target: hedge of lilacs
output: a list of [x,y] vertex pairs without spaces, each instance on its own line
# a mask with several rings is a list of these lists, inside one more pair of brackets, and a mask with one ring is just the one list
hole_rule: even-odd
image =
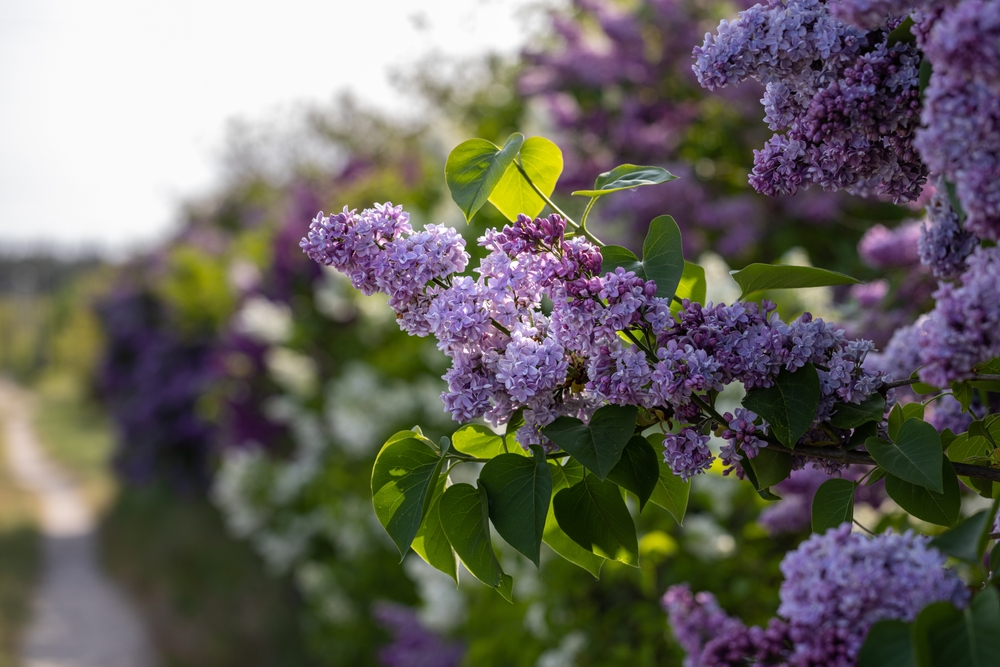
[[[445,173],[454,199],[469,219],[489,200],[502,211],[532,191],[538,200],[526,206],[557,210],[545,218],[520,213],[501,229],[487,230],[478,242],[488,252],[470,276],[464,239],[441,224],[414,230],[403,208],[387,204],[315,217],[300,245],[313,260],[345,273],[358,290],[386,293],[401,328],[416,336],[432,335],[452,363],[442,397],[446,410],[461,424],[483,419],[497,433],[467,425],[436,445],[417,430],[401,432],[387,442],[375,463],[371,482],[376,514],[403,554],[411,547],[433,566],[457,578],[456,559],[509,600],[513,583],[492,554],[488,526],[537,565],[543,541],[563,557],[590,570],[592,557],[637,564],[634,524],[620,496],[625,490],[670,509],[669,491],[708,469],[717,455],[709,446],[713,433],[722,440],[717,454],[726,470],[749,480],[765,499],[807,461],[828,474],[842,473],[849,462],[870,466],[820,484],[812,501],[812,529],[829,532],[786,559],[781,617],[762,631],[715,614],[709,628],[687,632],[682,611],[674,615],[692,664],[856,664],[872,624],[885,620],[918,627],[939,601],[960,618],[969,596],[956,574],[943,570],[944,555],[913,534],[852,535],[844,521],[852,521],[858,489],[885,478],[887,495],[917,518],[947,526],[958,524],[961,501],[956,472],[973,477],[974,488],[991,498],[995,474],[967,455],[974,434],[940,433],[924,421],[924,404],[896,405],[893,388],[911,384],[864,365],[874,346],[806,314],[786,324],[768,303],[700,304],[705,274],[682,259],[680,230],[669,215],[652,220],[640,259],[625,248],[603,245],[587,227],[589,211],[606,194],[672,179],[663,169],[625,165],[597,177],[581,222],[574,222],[551,202],[555,146],[513,134],[502,148],[477,139],[461,145],[451,154]],[[755,265],[733,274],[745,295],[763,289],[850,283],[850,277],[818,269]],[[983,511],[934,544],[945,553],[977,562],[988,544],[992,514]],[[848,613],[841,595],[862,595],[877,574],[900,583],[901,598],[879,597]],[[968,622],[1000,627],[1000,606],[993,590],[977,597]],[[452,466],[484,461],[476,486],[447,482]],[[722,415],[715,407],[719,395],[736,382],[747,392],[741,406]],[[991,380],[970,365],[965,372],[975,381]],[[869,255],[879,256],[878,244],[869,240]],[[919,581],[918,599],[905,597]],[[665,465],[655,468],[657,445]],[[515,438],[525,455],[511,451]]]

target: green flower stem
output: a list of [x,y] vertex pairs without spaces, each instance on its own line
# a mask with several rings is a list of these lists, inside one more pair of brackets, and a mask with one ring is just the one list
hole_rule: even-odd
[[593,243],[600,247],[604,245],[599,239],[587,230],[585,226],[577,223],[563,211],[543,192],[534,183],[528,175],[523,167],[519,162],[515,161],[514,163],[518,170],[529,185],[535,192],[550,208],[562,217],[576,230],[577,230]]

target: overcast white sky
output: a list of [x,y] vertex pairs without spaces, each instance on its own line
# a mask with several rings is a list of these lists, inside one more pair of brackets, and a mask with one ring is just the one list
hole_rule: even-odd
[[262,118],[295,102],[327,102],[338,90],[353,89],[360,99],[389,108],[396,102],[387,74],[390,67],[410,65],[433,48],[452,55],[469,55],[489,49],[516,52],[523,43],[520,29],[532,0],[173,0],[159,4],[129,0],[0,0],[0,248],[56,244],[71,249],[86,245],[120,250],[148,244],[168,233],[179,201],[211,187],[229,118]]

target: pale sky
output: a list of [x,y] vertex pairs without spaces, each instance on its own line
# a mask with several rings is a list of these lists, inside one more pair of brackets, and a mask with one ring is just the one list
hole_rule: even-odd
[[0,249],[55,244],[71,250],[86,246],[115,250],[147,246],[169,233],[180,201],[210,189],[217,174],[228,119],[263,119],[295,103],[328,103],[339,90],[351,89],[360,100],[389,109],[406,110],[389,82],[388,68],[409,66],[433,49],[455,57],[494,50],[516,53],[523,45],[523,26],[537,0],[174,0],[158,3],[117,0],[0,0]]

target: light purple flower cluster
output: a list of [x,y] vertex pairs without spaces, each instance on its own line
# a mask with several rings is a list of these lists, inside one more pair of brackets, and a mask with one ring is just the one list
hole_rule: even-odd
[[925,91],[922,119],[924,127],[918,131],[915,143],[929,168],[955,184],[958,197],[967,216],[965,227],[981,238],[1000,240],[1000,105],[997,101],[1000,97],[1000,4],[994,0],[962,0],[953,5],[924,12],[917,32],[918,42],[932,65],[933,74]]
[[395,603],[382,602],[373,605],[372,613],[374,618],[381,626],[392,634],[392,642],[378,650],[378,662],[384,667],[458,667],[464,657],[465,649],[461,644],[447,641],[439,635],[424,627],[413,610]]
[[914,45],[901,42],[888,46],[886,30],[868,32],[835,18],[823,0],[772,0],[741,12],[737,20],[720,22],[717,35],[707,34],[703,45],[694,49],[694,70],[703,86],[713,90],[751,78],[767,85],[764,96],[765,120],[775,133],[762,150],[756,151],[750,183],[759,192],[771,195],[792,194],[811,185],[866,196],[877,194],[888,195],[898,202],[917,199],[928,174],[912,142],[920,114],[918,83],[920,57]]
[[757,434],[766,435],[767,431],[767,423],[762,421],[759,425],[755,423],[758,418],[757,414],[744,408],[736,408],[735,414],[726,412],[723,416],[727,427],[721,433],[721,437],[727,441],[720,451],[722,462],[727,466],[733,466],[742,459],[741,452],[749,458],[755,458],[759,450],[765,443]]
[[921,263],[930,269],[936,277],[944,279],[956,278],[965,269],[965,260],[979,244],[980,240],[961,226],[958,215],[951,206],[943,183],[937,182],[935,192],[926,208],[929,227],[925,223],[921,228],[921,233],[918,245]]
[[[829,419],[837,401],[858,403],[879,387],[881,379],[860,367],[872,345],[865,341],[848,341],[842,331],[806,314],[789,324],[780,321],[772,304],[703,305],[686,301],[674,318],[668,299],[657,297],[655,284],[621,268],[601,276],[602,257],[598,248],[582,237],[565,238],[566,221],[556,215],[532,220],[523,215],[501,230],[489,230],[479,241],[489,252],[477,269],[478,278],[456,275],[467,258],[454,233],[430,225],[425,234],[409,234],[405,213],[387,204],[357,215],[352,212],[315,220],[302,246],[314,259],[344,269],[360,288],[390,292],[402,328],[414,334],[433,333],[453,365],[444,376],[449,388],[442,396],[447,410],[460,423],[481,417],[497,427],[506,423],[522,407],[525,424],[516,434],[521,445],[551,445],[540,430],[561,415],[587,420],[601,404],[632,405],[660,413],[661,419],[692,423],[703,413],[696,397],[738,381],[749,389],[771,386],[781,370],[795,371],[810,362],[818,366],[822,397],[817,421]],[[676,474],[686,478],[707,468],[713,461],[705,425],[665,437],[665,457]],[[738,461],[737,449],[754,456],[765,425],[754,425],[757,415],[741,409],[730,421],[730,462]],[[551,314],[542,312],[543,296],[552,300]]]
[[744,626],[742,622],[726,615],[709,593],[691,594],[685,585],[669,588],[663,600],[675,637],[687,653],[684,667],[718,667],[747,664],[798,667],[854,667],[859,650],[872,624],[884,619],[912,620],[923,607],[935,601],[948,601],[962,608],[968,601],[968,592],[953,571],[944,568],[946,557],[927,545],[929,538],[908,532],[903,534],[884,533],[871,538],[852,532],[849,523],[812,537],[786,556],[780,567],[785,579],[779,593],[778,617],[771,620],[766,628]]
[[310,225],[308,236],[300,241],[300,246],[310,258],[320,264],[334,267],[348,276],[353,286],[368,295],[378,292],[387,294],[403,329],[414,335],[428,335],[430,328],[423,313],[430,298],[424,287],[431,281],[442,279],[465,269],[469,256],[465,251],[465,241],[454,229],[443,225],[427,225],[424,231],[414,232],[409,222],[409,216],[401,207],[386,203],[358,213],[345,207],[341,213],[326,217],[320,212]]
[[934,386],[946,387],[951,381],[967,378],[975,365],[1000,355],[1000,310],[997,306],[997,296],[1000,292],[1000,248],[976,248],[967,260],[967,267],[961,278],[961,284],[942,283],[934,295],[936,306],[921,323],[919,333],[912,332],[906,335],[915,337],[920,347],[920,379]]
[[913,7],[919,3],[912,0],[839,0],[830,3],[831,13],[837,18],[845,22],[867,29],[876,29],[885,25],[888,17],[903,17],[910,13]]
[[876,269],[903,268],[916,265],[920,260],[918,245],[921,235],[921,226],[919,222],[908,222],[891,230],[878,223],[867,230],[858,245],[859,256],[866,265]]

